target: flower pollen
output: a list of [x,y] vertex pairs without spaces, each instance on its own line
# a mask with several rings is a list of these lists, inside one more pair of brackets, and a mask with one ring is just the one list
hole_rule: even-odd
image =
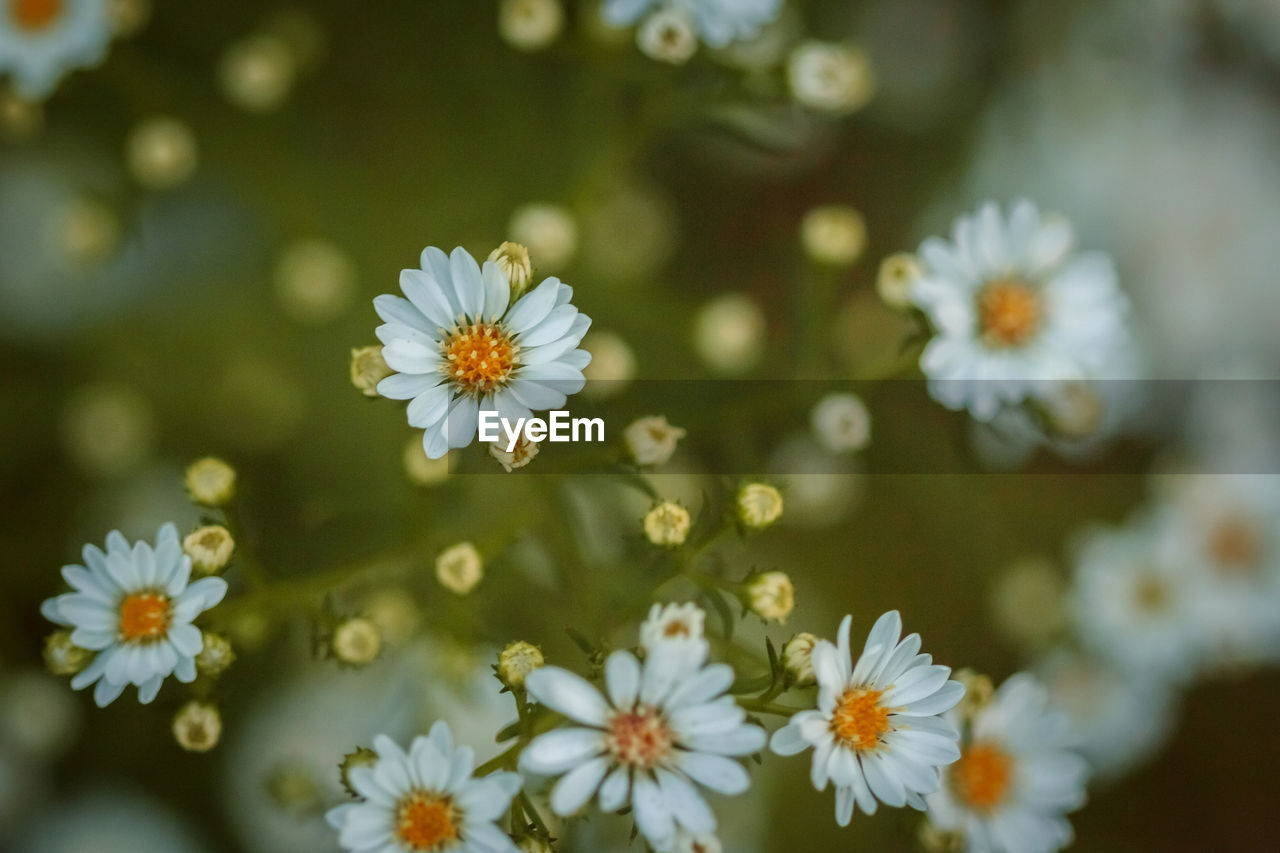
[[1210,538],[1209,551],[1224,574],[1250,574],[1260,562],[1263,555],[1263,543],[1256,527],[1241,519],[1228,519],[1217,525]]
[[443,849],[448,843],[459,839],[455,810],[450,799],[419,791],[413,793],[401,802],[397,810],[396,834],[399,839],[414,851],[434,851]]
[[8,5],[10,18],[18,28],[31,32],[43,30],[53,25],[63,14],[65,0],[8,0]]
[[121,603],[119,629],[122,638],[127,642],[136,643],[146,643],[155,641],[162,637],[168,629],[171,617],[170,601],[164,594],[156,592],[142,592],[129,595]]
[[952,766],[950,779],[952,787],[958,797],[976,811],[990,812],[1006,799],[1012,778],[1013,762],[1006,752],[993,744],[978,742],[963,751],[961,758]]
[[442,344],[443,353],[448,363],[447,370],[455,385],[464,393],[480,394],[492,390],[505,383],[514,367],[516,348],[507,333],[497,323],[475,323],[456,327],[446,335]]
[[1017,278],[1005,278],[989,282],[978,293],[978,307],[979,330],[983,339],[988,345],[996,347],[1016,347],[1027,343],[1035,334],[1039,327],[1041,310],[1040,297],[1029,284]]
[[873,750],[879,744],[879,737],[890,729],[888,709],[880,705],[881,691],[850,687],[839,699],[831,717],[831,730],[844,746],[857,750]]
[[663,761],[672,753],[674,738],[668,723],[657,710],[646,706],[637,706],[634,710],[616,712],[609,722],[606,740],[610,751],[620,763],[649,770]]

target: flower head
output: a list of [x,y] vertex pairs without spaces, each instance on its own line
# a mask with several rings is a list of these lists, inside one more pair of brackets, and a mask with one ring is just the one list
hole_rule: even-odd
[[804,687],[816,684],[816,676],[813,668],[812,653],[820,639],[810,632],[801,632],[791,637],[784,645],[782,651],[782,659],[786,674],[792,684],[798,687]]
[[230,465],[220,459],[213,457],[205,457],[191,464],[187,469],[185,475],[185,486],[193,501],[204,506],[215,507],[221,506],[231,501],[235,494],[236,472]]
[[539,454],[539,443],[528,438],[523,432],[509,452],[501,441],[489,443],[489,454],[500,463],[507,473],[527,465]]
[[901,310],[912,307],[912,293],[916,279],[923,273],[923,268],[916,256],[910,253],[900,252],[884,258],[878,270],[876,283],[877,293],[883,302],[890,308]]
[[208,752],[219,743],[222,731],[222,717],[216,705],[195,701],[191,701],[182,706],[173,719],[172,728],[175,740],[185,750],[192,752]]
[[781,517],[783,510],[783,499],[777,488],[763,483],[749,483],[741,487],[736,497],[735,506],[740,522],[749,529],[763,529],[773,524]]
[[856,395],[844,393],[833,393],[825,396],[816,404],[810,415],[811,427],[815,436],[825,449],[833,453],[846,453],[860,450],[866,446],[870,440],[871,426],[870,415],[862,401]]
[[377,389],[378,383],[394,373],[383,358],[381,344],[351,349],[349,372],[351,384],[366,397],[375,398],[379,396]]
[[771,571],[760,574],[748,581],[744,590],[744,599],[750,611],[766,622],[770,621],[783,623],[794,607],[794,587],[788,575],[780,571]]
[[839,267],[851,265],[860,257],[866,246],[867,236],[865,219],[860,212],[850,206],[834,204],[814,208],[805,215],[801,223],[801,236],[803,247],[811,259],[819,263]]
[[681,829],[697,836],[715,832],[717,820],[697,788],[697,784],[730,796],[744,792],[750,783],[743,765],[729,757],[752,754],[765,746],[765,731],[746,722],[745,713],[726,692],[735,678],[731,666],[705,663],[707,644],[701,641],[694,643],[661,643],[650,649],[643,664],[628,651],[616,651],[604,662],[605,694],[574,673],[548,666],[528,676],[527,687],[531,698],[571,719],[576,725],[540,735],[521,753],[520,766],[523,772],[561,777],[551,792],[551,809],[562,816],[571,815],[598,794],[599,808],[608,813],[631,804],[638,829],[656,850],[669,850]]
[[687,641],[702,642],[704,634],[705,612],[691,601],[681,604],[673,603],[652,605],[647,618],[640,626],[640,647],[648,651],[663,643]]
[[635,420],[624,429],[623,440],[630,455],[637,465],[646,466],[662,465],[669,461],[675,451],[679,441],[687,434],[685,429],[671,425],[664,416],[647,416]]
[[468,446],[475,438],[480,410],[494,411],[511,422],[530,417],[533,411],[562,407],[567,395],[580,391],[585,381],[581,371],[590,361],[590,354],[577,347],[591,322],[570,303],[572,288],[551,277],[513,302],[510,285],[498,262],[486,261],[483,268],[461,247],[449,256],[432,246],[422,253],[421,269],[401,271],[400,287],[406,296],[381,295],[373,303],[384,324],[376,329],[387,365],[398,372],[378,383],[378,392],[387,398],[408,400],[409,424],[424,429],[423,444],[428,458],[441,458],[449,449]]
[[652,544],[664,547],[676,547],[683,544],[691,529],[691,518],[687,509],[675,502],[666,501],[654,506],[643,518],[643,528],[646,536]]
[[965,691],[960,683],[948,680],[949,667],[933,665],[931,656],[919,653],[921,642],[917,633],[900,640],[902,625],[898,612],[892,611],[878,618],[856,663],[852,660],[850,645],[851,616],[840,623],[837,646],[822,640],[813,647],[812,663],[819,687],[818,709],[798,713],[771,737],[771,749],[781,755],[793,755],[811,747],[814,751],[810,781],[822,791],[830,780],[836,787],[836,815],[839,825],[848,825],[856,806],[869,815],[876,811],[877,801],[896,807],[924,808],[924,796],[939,789],[938,768],[959,758],[957,730],[939,716],[959,702]]
[[222,525],[208,525],[199,528],[187,536],[183,542],[183,550],[191,559],[194,573],[200,575],[212,575],[222,570],[230,560],[235,544],[230,532]]
[[533,271],[529,250],[521,244],[507,241],[492,251],[487,260],[496,263],[507,278],[511,289],[512,298],[518,298],[532,285]]
[[924,270],[914,283],[911,300],[928,316],[937,333],[921,355],[920,367],[929,378],[930,395],[950,409],[968,409],[977,420],[990,421],[1003,407],[1035,399],[1055,383],[1092,377],[1105,368],[1129,341],[1127,325],[1128,302],[1119,289],[1110,257],[1099,253],[1072,254],[1073,233],[1067,221],[1042,215],[1033,203],[1024,200],[1014,203],[1006,218],[995,203],[987,203],[974,215],[961,217],[955,224],[951,242],[931,237],[919,247]]
[[965,732],[959,759],[943,770],[942,785],[927,797],[929,820],[936,829],[961,833],[974,853],[1052,853],[1070,844],[1074,833],[1063,815],[1083,805],[1088,767],[1082,758],[1066,750],[1070,729],[1066,716],[1049,708],[1045,690],[1033,676],[1021,672],[1005,681],[987,706],[977,713]]
[[666,7],[649,16],[638,29],[636,34],[637,44],[642,53],[656,60],[677,65],[687,62],[696,52],[698,44],[695,23],[689,14],[677,7]]
[[722,0],[683,0],[670,6],[659,0],[604,0],[601,11],[604,22],[612,27],[629,27],[658,7],[658,15],[670,8],[677,8],[687,15],[696,29],[697,34],[708,46],[725,47],[734,40],[751,38],[779,15],[783,0],[737,0],[733,3],[727,3]]
[[383,640],[381,631],[372,620],[362,617],[352,617],[341,621],[334,627],[330,647],[335,658],[341,663],[355,667],[364,666],[373,662],[381,652]]
[[478,779],[473,775],[474,757],[470,747],[455,746],[448,725],[442,721],[435,724],[427,737],[416,737],[406,753],[386,735],[378,735],[373,743],[376,760],[359,762],[345,773],[359,802],[337,806],[326,813],[326,821],[339,832],[338,843],[344,850],[371,853],[517,853],[514,843],[494,823],[506,813],[521,784],[518,774],[501,771]]
[[788,79],[793,96],[797,102],[809,108],[835,114],[851,113],[865,106],[875,93],[875,80],[868,57],[863,51],[848,45],[809,41],[798,46],[788,59]]
[[504,685],[513,690],[523,690],[529,674],[544,666],[545,660],[542,652],[538,647],[524,641],[516,641],[507,645],[498,656],[497,675]]
[[74,69],[96,65],[104,57],[112,35],[108,0],[8,0],[0,10],[0,73],[7,73],[12,79],[14,87],[22,97],[40,100],[52,93],[63,76]]
[[61,574],[75,590],[46,600],[40,610],[48,620],[73,629],[70,638],[74,645],[97,653],[92,662],[72,679],[72,688],[79,690],[95,683],[94,700],[101,708],[115,700],[129,683],[138,687],[139,700],[145,704],[153,700],[167,675],[173,674],[185,684],[196,679],[195,658],[203,649],[203,635],[191,622],[223,599],[228,586],[221,578],[206,578],[190,583],[191,559],[182,553],[175,525],[166,524],[159,530],[156,546],[141,541],[131,547],[118,530],[108,534],[106,553],[91,544],[83,548],[84,565],[65,565]]
[[560,0],[503,0],[499,9],[499,33],[506,42],[519,50],[534,51],[547,47],[559,36],[564,26],[564,12]]
[[437,556],[435,566],[437,579],[445,588],[460,595],[468,594],[483,578],[483,562],[480,554],[471,542],[461,542],[446,549]]
[[84,669],[90,662],[93,656],[92,652],[75,645],[71,639],[71,631],[59,630],[49,635],[46,639],[43,651],[43,657],[46,667],[52,674],[60,676],[72,676]]

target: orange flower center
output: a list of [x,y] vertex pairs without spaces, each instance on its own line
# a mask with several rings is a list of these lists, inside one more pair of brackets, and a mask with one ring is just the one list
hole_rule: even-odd
[[652,768],[668,757],[672,751],[674,738],[668,725],[658,710],[639,705],[635,710],[615,713],[609,723],[607,742],[610,751],[621,763],[645,769]]
[[38,31],[49,27],[61,17],[63,12],[64,0],[9,0],[10,19],[20,28],[29,31]]
[[682,620],[677,619],[670,622],[666,625],[663,631],[663,636],[668,638],[685,637],[690,637],[693,633],[689,625]]
[[982,288],[978,295],[979,332],[989,346],[1012,347],[1024,344],[1033,337],[1039,326],[1041,304],[1039,296],[1033,288],[1024,281],[1012,277],[993,281]]
[[169,626],[171,615],[170,601],[167,596],[157,592],[142,592],[132,594],[126,597],[121,604],[119,630],[122,637],[126,642],[137,643],[144,643],[156,640],[165,634]]
[[950,783],[956,795],[972,809],[983,812],[989,812],[999,805],[1007,796],[1012,778],[1013,761],[1007,753],[995,745],[978,742],[963,751],[961,757],[952,767],[950,773]]
[[1136,604],[1141,611],[1152,614],[1157,614],[1165,610],[1171,599],[1171,592],[1167,584],[1160,578],[1152,574],[1148,574],[1138,579],[1133,593]]
[[1255,526],[1241,519],[1228,519],[1217,525],[1210,538],[1209,547],[1211,555],[1222,571],[1227,574],[1249,574],[1261,560],[1264,548],[1258,531]]
[[430,795],[422,792],[416,792],[400,803],[397,813],[397,837],[414,850],[424,851],[439,850],[446,842],[458,840],[460,836],[456,822],[456,813],[449,799]]
[[890,730],[889,710],[879,704],[882,691],[859,688],[851,688],[842,695],[834,710],[831,721],[831,729],[844,746],[857,750],[871,750],[878,745],[880,736]]
[[456,328],[446,336],[442,344],[443,353],[448,362],[448,371],[455,384],[463,391],[469,393],[481,393],[492,390],[506,381],[515,364],[515,347],[510,338],[496,323],[477,323]]

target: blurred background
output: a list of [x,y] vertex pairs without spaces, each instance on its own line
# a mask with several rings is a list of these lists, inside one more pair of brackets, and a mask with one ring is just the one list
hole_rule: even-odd
[[[658,413],[691,432],[652,486],[692,507],[722,505],[732,476],[772,476],[788,499],[780,527],[719,554],[731,569],[781,568],[797,585],[797,612],[767,633],[778,643],[800,630],[829,635],[845,611],[863,631],[880,612],[897,607],[940,662],[1002,677],[1043,660],[1062,640],[1075,539],[1093,523],[1119,524],[1158,494],[1151,472],[1274,471],[1280,346],[1275,254],[1280,230],[1280,6],[1266,0],[790,0],[756,39],[683,58],[603,23],[593,2],[557,3],[554,20],[499,2],[110,2],[110,47],[36,98],[17,81],[0,92],[0,730],[0,848],[22,851],[336,851],[320,813],[339,799],[337,761],[381,730],[406,738],[441,717],[480,751],[514,714],[487,667],[508,640],[537,642],[552,663],[584,664],[564,627],[627,644],[660,581],[638,529],[649,498],[607,477],[554,474],[556,448],[510,475],[474,446],[446,468],[428,465],[399,405],[364,398],[350,382],[350,350],[375,343],[372,297],[390,291],[426,244],[485,256],[504,239],[526,243],[540,272],[561,275],[594,325],[584,346],[596,355],[583,405],[603,407],[611,425]],[[927,399],[914,364],[922,323],[884,300],[882,258],[913,248],[983,200],[1023,197],[1072,219],[1082,246],[1111,252],[1131,302],[1144,382],[1116,383],[1116,396],[1144,401],[1096,443],[991,434]],[[201,518],[182,490],[185,465],[212,454],[237,468],[246,544],[277,579],[324,578],[359,560],[371,571],[346,578],[325,606],[369,615],[386,640],[378,662],[356,671],[313,656],[314,613],[214,611],[239,658],[215,688],[226,731],[212,753],[184,753],[169,729],[182,695],[167,688],[150,708],[126,698],[102,711],[43,669],[40,600],[61,590],[57,569],[114,529],[147,538],[166,520],[190,530]],[[1276,670],[1253,659],[1199,680],[1152,730],[1152,753],[1098,783],[1074,821],[1081,851],[1271,850],[1280,834]],[[746,797],[717,801],[726,851],[916,849],[917,814],[890,810],[840,831],[801,760],[768,759]],[[813,405],[829,390],[856,390],[871,413],[871,439],[834,449],[808,426]],[[844,46],[856,60],[842,91],[813,93],[794,66],[796,47],[812,40]],[[437,550],[466,539],[486,554],[486,580],[465,598],[439,588],[429,567]],[[595,819],[571,831],[569,850],[626,849],[626,821]],[[831,204],[857,213],[832,246],[805,216]],[[707,381],[785,380],[707,409]]]

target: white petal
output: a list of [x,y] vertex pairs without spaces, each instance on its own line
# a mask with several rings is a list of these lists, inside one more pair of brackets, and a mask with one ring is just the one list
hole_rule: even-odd
[[676,760],[677,766],[694,780],[703,786],[726,795],[737,795],[745,791],[750,785],[750,778],[745,769],[739,762],[723,756],[697,752],[680,752]]
[[642,672],[640,664],[630,652],[619,650],[611,654],[605,664],[605,678],[609,698],[615,708],[626,709],[633,707],[640,690]]
[[661,792],[655,782],[646,776],[640,775],[635,779],[632,799],[636,824],[640,831],[656,850],[667,850],[675,841],[675,826],[673,816]]
[[608,776],[600,787],[598,804],[602,811],[609,812],[614,812],[622,808],[626,803],[630,790],[631,770],[624,766],[619,766]]
[[600,754],[605,749],[604,736],[599,730],[587,728],[565,728],[543,734],[535,738],[521,753],[519,763],[522,772],[548,776],[560,774]]
[[550,666],[538,669],[529,674],[526,683],[527,692],[534,700],[578,722],[594,726],[604,726],[609,709],[606,701],[596,688],[580,676],[558,667]]
[[553,789],[550,801],[553,810],[557,815],[566,816],[571,815],[580,808],[593,796],[609,768],[609,761],[604,757],[598,757],[578,766],[563,776]]

